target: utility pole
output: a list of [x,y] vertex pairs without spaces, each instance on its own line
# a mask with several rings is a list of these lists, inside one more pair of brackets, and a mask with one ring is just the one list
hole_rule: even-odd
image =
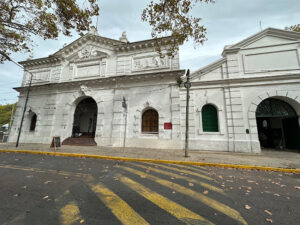
[[184,86],[186,89],[186,125],[185,142],[185,157],[188,157],[189,138],[189,98],[190,100],[189,90],[191,86],[190,79],[189,74],[190,76],[190,71],[188,68],[186,75],[186,79],[187,79],[185,83],[184,82]]
[[21,65],[13,60],[5,53],[1,51],[0,50],[0,54],[4,56],[8,60],[12,62],[23,69],[23,70],[28,72],[30,75],[30,80],[29,85],[27,90],[26,99],[24,104],[24,108],[23,111],[20,125],[17,139],[16,143],[16,147],[18,147],[23,123],[24,117],[26,110],[28,100],[29,96],[29,94],[32,82],[33,74],[34,73],[32,73],[28,70],[27,70]]
[[[30,90],[32,82],[33,74],[31,73],[32,72],[26,71],[30,73],[30,80],[29,85],[27,89],[26,99],[25,100],[24,107],[23,111],[20,125],[17,139],[16,143],[16,147],[18,147],[19,143],[19,141],[21,133],[24,117],[26,111],[29,95]],[[24,70],[25,72],[25,69]]]
[[124,111],[123,110],[123,115],[125,118],[125,125],[124,132],[123,147],[123,154],[125,154],[125,144],[126,138],[127,122],[127,105],[125,97],[123,96],[122,106]]

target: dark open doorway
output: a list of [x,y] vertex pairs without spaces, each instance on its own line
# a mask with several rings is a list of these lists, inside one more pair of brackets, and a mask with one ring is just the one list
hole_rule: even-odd
[[299,126],[298,117],[294,109],[286,102],[279,99],[273,98],[268,98],[261,102],[258,106],[256,112],[256,116],[258,132],[260,144],[262,149],[276,149],[280,150],[291,149],[300,149],[300,130]]
[[61,143],[64,145],[70,145],[89,146],[93,146],[97,145],[97,144],[94,139],[96,131],[97,117],[97,111],[98,113],[97,105],[94,99],[89,97],[84,99],[77,104],[74,114],[74,116],[72,134],[72,136],[66,139]]
[[97,117],[97,105],[94,99],[90,98],[87,98],[78,103],[78,104],[75,111],[73,124],[72,137],[78,137],[83,135],[85,136],[89,136],[93,137],[95,136]]

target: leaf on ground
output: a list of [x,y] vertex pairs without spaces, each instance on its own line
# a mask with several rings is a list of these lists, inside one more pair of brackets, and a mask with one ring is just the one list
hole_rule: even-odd
[[47,184],[53,182],[51,181],[45,181],[44,184]]
[[172,177],[170,179],[174,180],[176,178]]
[[273,223],[273,220],[269,218],[266,218],[266,221],[270,223]]
[[247,180],[248,183],[255,183],[256,181],[251,180]]
[[85,221],[86,220],[82,219],[78,222],[81,224],[85,222]]
[[45,199],[49,198],[49,196],[44,196],[43,199]]
[[248,205],[245,205],[245,209],[249,210],[250,209],[252,208]]
[[69,177],[65,176],[64,179],[69,179]]
[[221,179],[223,179],[223,177],[221,176],[217,176]]
[[175,194],[177,192],[173,191],[172,190],[172,194]]
[[14,197],[18,197],[22,194],[16,193],[18,194],[13,195]]
[[270,215],[272,215],[272,213],[268,210],[264,210],[264,212]]
[[194,184],[190,182],[187,184],[192,187],[194,186]]
[[141,178],[146,178],[146,176],[144,175],[140,175]]
[[24,189],[28,188],[26,187],[28,186],[23,186]]
[[275,196],[279,197],[280,195],[278,193],[274,193],[274,197]]
[[202,193],[206,195],[207,193],[208,195],[208,191],[206,190]]
[[300,189],[300,186],[294,186],[295,189]]

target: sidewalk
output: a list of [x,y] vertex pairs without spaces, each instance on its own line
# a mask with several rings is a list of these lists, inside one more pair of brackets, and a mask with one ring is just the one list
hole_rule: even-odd
[[[94,146],[70,146],[64,145],[59,149],[56,152],[85,154],[107,156],[123,157],[145,159],[169,160],[202,162],[209,163],[219,163],[239,165],[260,166],[284,168],[300,169],[300,152],[277,151],[273,150],[266,150],[259,154],[242,153],[222,152],[200,151],[189,151],[189,158],[184,158],[184,150],[156,149],[128,148],[125,149],[125,155],[122,148],[117,148]],[[46,152],[54,152],[54,149],[49,147],[49,145],[37,144],[20,144],[17,149],[14,144],[0,143],[0,149],[23,150],[36,150]]]

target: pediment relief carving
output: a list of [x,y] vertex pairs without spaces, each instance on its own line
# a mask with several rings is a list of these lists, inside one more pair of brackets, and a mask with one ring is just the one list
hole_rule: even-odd
[[170,66],[170,59],[167,57],[161,58],[160,56],[156,55],[146,55],[144,56],[137,56],[133,57],[132,70],[135,71],[150,70],[154,69],[158,69],[169,68]]

